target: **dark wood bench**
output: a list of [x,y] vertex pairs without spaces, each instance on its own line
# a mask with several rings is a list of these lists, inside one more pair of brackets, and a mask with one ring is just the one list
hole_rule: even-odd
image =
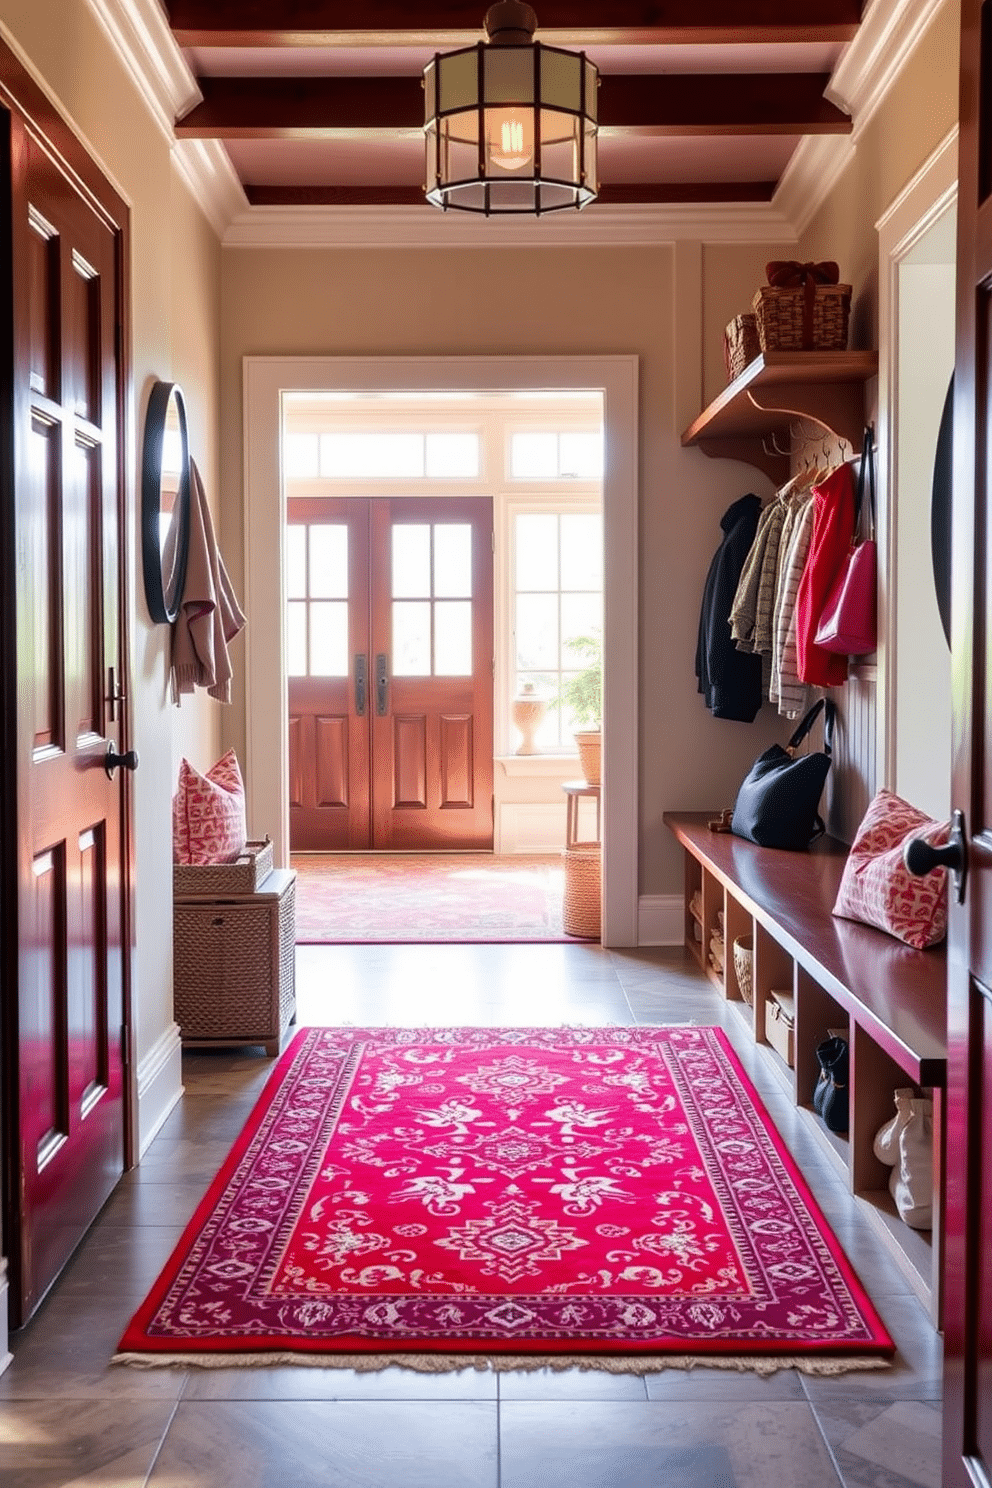
[[[876,929],[831,915],[848,849],[836,840],[821,838],[807,854],[771,850],[708,828],[714,813],[668,812],[663,819],[685,850],[685,944],[730,1002],[736,1004],[758,1044],[765,1044],[766,1006],[772,989],[791,991],[795,1000],[794,1065],[791,1071],[770,1047],[768,1055],[844,1172],[852,1192],[865,1202],[936,1321],[939,1316],[939,1193],[943,1168],[943,1088],[946,1083],[946,957],[943,946],[918,952]],[[913,1231],[899,1219],[887,1188],[889,1170],[871,1152],[875,1132],[893,1113],[893,1090],[910,1084],[934,1092],[935,1228],[932,1234]],[[828,1133],[810,1107],[819,1067],[814,1053],[828,1028],[845,1030],[851,1052],[851,1130],[846,1138]],[[743,1002],[733,968],[732,942],[744,934],[752,939],[752,1004]],[[724,915],[725,964],[721,975],[708,963],[707,952],[719,911]],[[699,890],[699,917],[690,912],[690,902]]]

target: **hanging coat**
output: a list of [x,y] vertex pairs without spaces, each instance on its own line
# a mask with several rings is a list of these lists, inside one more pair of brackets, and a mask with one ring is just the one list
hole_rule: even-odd
[[796,617],[797,673],[801,681],[825,687],[840,685],[847,680],[848,658],[817,646],[814,639],[825,603],[835,579],[849,551],[855,527],[855,476],[850,464],[843,463],[831,471],[814,489],[813,532],[808,556],[797,594]]
[[704,587],[697,638],[696,671],[698,690],[715,717],[747,722],[753,721],[762,703],[762,658],[756,654],[739,651],[731,633],[730,613],[745,562],[755,539],[761,507],[760,498],[750,493],[733,503],[721,520],[722,540],[711,562]]

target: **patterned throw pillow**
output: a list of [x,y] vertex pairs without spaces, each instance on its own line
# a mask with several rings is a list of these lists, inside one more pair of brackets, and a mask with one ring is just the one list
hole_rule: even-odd
[[244,788],[236,753],[231,749],[203,776],[184,757],[180,765],[178,787],[173,803],[174,862],[181,864],[201,865],[233,861],[243,851],[246,843],[246,821]]
[[908,839],[919,837],[937,847],[949,840],[950,824],[937,822],[895,794],[883,789],[876,794],[859,828],[846,863],[833,914],[879,927],[912,947],[922,949],[945,938],[947,927],[946,868],[938,868],[921,877],[911,874],[903,862],[903,850]]

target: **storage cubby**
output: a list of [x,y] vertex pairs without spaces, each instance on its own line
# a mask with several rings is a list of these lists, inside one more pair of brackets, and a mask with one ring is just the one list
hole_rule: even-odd
[[[808,854],[772,851],[709,828],[710,813],[665,813],[665,821],[685,850],[686,942],[710,978],[739,1013],[856,1200],[891,1249],[898,1264],[939,1325],[940,1309],[940,1193],[944,1164],[943,1086],[946,1082],[946,962],[942,950],[914,951],[873,928],[833,917],[831,912],[847,852],[839,842],[821,839]],[[872,1151],[875,1133],[894,1114],[893,1091],[909,1085],[934,1097],[934,1229],[926,1232],[913,1230],[900,1219],[888,1188],[889,1170]],[[815,1049],[830,1032],[841,1032],[849,1043],[849,1133],[830,1132],[811,1106],[820,1069]],[[774,990],[793,993],[793,1068],[766,1041],[766,1008]],[[733,940],[744,934],[752,939],[752,1006],[741,999],[733,964]],[[709,937],[723,912],[726,954],[722,977],[708,963]],[[704,941],[696,943],[689,903],[697,891]]]

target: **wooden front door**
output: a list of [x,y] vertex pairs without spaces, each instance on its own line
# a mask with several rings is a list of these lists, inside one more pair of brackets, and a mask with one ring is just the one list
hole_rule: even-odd
[[437,500],[314,498],[289,502],[287,546],[290,802],[291,847],[296,851],[486,849],[493,845],[493,614],[492,503],[481,497]]
[[[7,322],[12,328],[3,420],[7,430],[2,477],[4,591],[3,640],[6,727],[3,1017],[4,1237],[11,1263],[12,1323],[22,1324],[43,1296],[124,1171],[126,1148],[129,917],[129,789],[118,770],[111,780],[104,765],[108,747],[127,749],[122,680],[126,675],[121,548],[124,273],[126,210],[60,123],[59,157],[48,146],[44,103],[5,53],[0,56],[0,101],[9,174]],[[79,176],[61,161],[78,158]]]
[[963,815],[962,859],[967,858],[967,878],[961,898],[952,890],[949,937],[946,1252],[945,1256],[944,1483],[955,1487],[989,1482],[992,1477],[992,686],[990,638],[992,631],[992,315],[992,0],[965,0],[962,7],[960,183],[958,207],[957,348],[955,375],[952,592],[953,730],[954,757],[952,803]]

